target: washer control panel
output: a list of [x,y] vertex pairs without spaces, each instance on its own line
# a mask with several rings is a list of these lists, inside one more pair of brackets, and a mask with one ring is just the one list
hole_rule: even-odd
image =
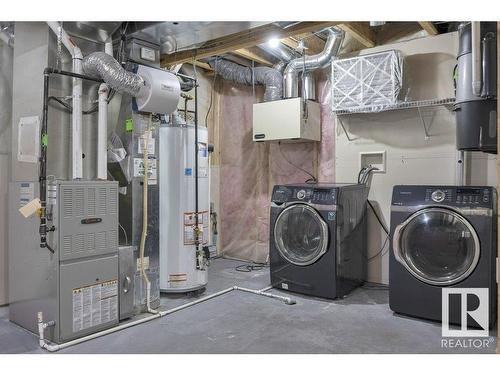
[[278,204],[293,201],[301,201],[314,204],[327,205],[336,205],[336,200],[337,190],[334,188],[324,188],[301,186],[294,187],[284,186],[276,186],[273,192],[272,201]]
[[444,201],[446,197],[446,193],[441,190],[434,190],[431,195],[431,199],[436,202],[440,202],[439,203]]
[[490,189],[472,188],[457,188],[456,203],[465,204],[479,204],[481,203],[486,204],[490,203],[491,199],[491,193]]

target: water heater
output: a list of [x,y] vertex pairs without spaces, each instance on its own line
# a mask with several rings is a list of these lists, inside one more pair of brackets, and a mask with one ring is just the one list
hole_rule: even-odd
[[[161,292],[178,293],[188,292],[203,288],[207,282],[207,272],[206,267],[200,267],[195,242],[196,218],[195,153],[195,128],[191,125],[161,127],[159,132],[160,152],[159,186],[160,190],[160,286]],[[200,246],[207,246],[209,242],[210,221],[209,202],[209,169],[208,146],[208,130],[204,127],[198,127],[198,225]]]

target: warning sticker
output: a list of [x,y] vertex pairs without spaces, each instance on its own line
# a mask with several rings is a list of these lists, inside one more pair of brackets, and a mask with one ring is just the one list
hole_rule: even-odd
[[209,165],[208,156],[208,147],[206,143],[203,143],[199,142],[198,145],[198,177],[203,178],[209,177],[208,176]]
[[143,154],[143,152],[145,144],[145,140],[147,139],[148,153],[148,155],[154,155],[155,153],[155,139],[153,138],[151,133],[149,133],[149,139],[144,135],[140,137],[137,143],[138,149],[137,153],[139,154]]
[[[148,185],[157,185],[157,167],[156,158],[149,157],[148,166]],[[134,177],[144,177],[144,162],[143,158],[134,158]]]
[[73,289],[73,332],[76,332],[109,322],[114,321],[118,319],[118,281],[115,279],[109,281],[79,288]]
[[[194,245],[195,243],[196,216],[194,212],[185,212],[184,215],[184,245]],[[199,211],[198,214],[198,222],[199,240],[201,244],[206,245],[208,242],[209,220],[209,215],[208,211]]]

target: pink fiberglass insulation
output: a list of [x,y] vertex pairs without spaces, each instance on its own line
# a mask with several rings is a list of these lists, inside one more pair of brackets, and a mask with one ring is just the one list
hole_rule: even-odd
[[314,166],[317,162],[318,181],[332,183],[334,174],[334,121],[329,109],[330,87],[325,71],[318,74],[318,97],[321,104],[322,138],[321,143],[270,143],[266,142],[258,143],[252,141],[252,105],[262,100],[262,88],[256,88],[256,97],[254,100],[252,87],[231,84],[227,82],[223,84],[221,104],[220,153],[220,224],[219,229],[221,253],[225,256],[263,263],[267,260],[269,237],[269,216],[270,196],[274,184],[301,183],[311,178],[306,172],[315,174]]

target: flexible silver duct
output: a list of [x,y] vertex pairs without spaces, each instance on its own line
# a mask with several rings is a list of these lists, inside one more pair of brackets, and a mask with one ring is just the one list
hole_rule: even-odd
[[248,85],[256,84],[265,86],[264,101],[272,101],[282,99],[282,85],[283,81],[282,74],[275,69],[267,67],[254,67],[256,68],[245,67],[229,61],[228,60],[211,60],[209,63],[216,73],[220,75],[224,79],[237,83]]
[[139,95],[140,91],[145,85],[144,79],[137,74],[125,70],[115,58],[103,52],[94,52],[84,57],[83,62],[83,69],[86,74],[92,77],[103,79],[110,87],[120,93],[126,93],[136,97]]
[[286,66],[284,73],[284,97],[286,98],[299,97],[298,78],[299,73],[307,73],[322,67],[329,63],[332,57],[336,56],[340,49],[344,36],[344,32],[336,29],[328,29],[328,38],[326,42],[324,50],[318,54],[294,59]]

